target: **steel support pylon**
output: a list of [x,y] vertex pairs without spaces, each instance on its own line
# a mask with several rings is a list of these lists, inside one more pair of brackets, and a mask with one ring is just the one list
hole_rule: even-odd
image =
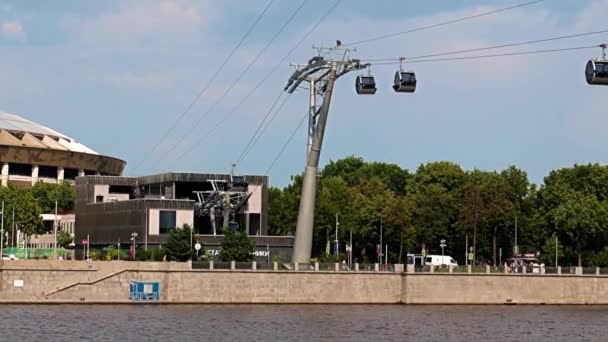
[[331,100],[332,93],[336,78],[336,69],[332,68],[327,79],[325,94],[316,125],[315,124],[310,148],[308,154],[305,170],[298,217],[296,229],[296,233],[292,258],[292,263],[310,263],[312,245],[316,192],[317,172],[319,164],[320,156]]
[[[296,70],[289,80],[285,90],[291,93],[297,89],[301,83],[306,81],[310,83],[309,120],[306,162],[294,243],[292,262],[304,264],[310,263],[313,238],[315,205],[317,185],[317,175],[322,147],[335,81],[340,77],[348,72],[365,68],[369,64],[361,64],[359,60],[352,60],[348,57],[349,49],[341,48],[339,43],[336,48],[326,49],[330,52],[327,57],[321,56],[312,57],[306,65],[298,65]],[[343,55],[338,59],[332,58],[331,54],[338,52]],[[322,98],[322,103],[320,107],[317,106],[317,97]]]

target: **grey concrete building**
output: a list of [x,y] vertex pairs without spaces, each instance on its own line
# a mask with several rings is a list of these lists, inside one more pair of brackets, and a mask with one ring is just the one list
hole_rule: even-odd
[[116,246],[119,241],[128,246],[133,233],[137,234],[137,246],[154,247],[163,244],[169,231],[187,224],[193,227],[194,233],[207,249],[216,252],[221,243],[223,227],[237,228],[245,231],[256,241],[257,249],[256,255],[263,258],[269,254],[279,255],[287,259],[290,255],[293,242],[293,237],[268,237],[268,180],[266,176],[190,173],[164,173],[139,177],[97,176],[85,176],[76,178],[76,191],[77,195],[75,209],[76,218],[75,229],[77,247],[88,237],[92,246]]

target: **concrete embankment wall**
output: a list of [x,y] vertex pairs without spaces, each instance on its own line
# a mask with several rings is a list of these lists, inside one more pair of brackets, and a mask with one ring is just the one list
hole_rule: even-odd
[[500,274],[408,274],[403,277],[402,303],[409,304],[608,304],[608,276],[544,275]]
[[89,268],[83,261],[73,263],[62,261],[45,268],[39,263],[32,265],[10,262],[0,264],[0,302],[47,303],[128,303],[129,283],[133,281],[156,281],[160,283],[160,303],[304,303],[365,304],[369,303],[446,304],[608,304],[608,276],[481,274],[418,274],[359,272],[229,271],[191,270],[188,263],[96,262]]

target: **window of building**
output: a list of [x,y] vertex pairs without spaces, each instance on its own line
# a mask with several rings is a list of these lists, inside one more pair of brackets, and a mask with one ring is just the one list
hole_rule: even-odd
[[49,178],[56,179],[58,174],[58,170],[57,167],[49,166],[45,166],[41,165],[40,167],[39,165],[39,177],[42,178]]
[[32,177],[32,166],[27,164],[11,163],[9,165],[9,175],[22,176]]
[[176,211],[161,210],[160,212],[159,210],[159,233],[162,234],[168,234],[170,230],[172,230],[176,228]]
[[78,175],[78,170],[73,168],[68,168],[64,169],[64,179],[70,180],[74,180]]
[[96,203],[99,203],[104,201],[104,196],[99,195],[97,196],[96,197]]

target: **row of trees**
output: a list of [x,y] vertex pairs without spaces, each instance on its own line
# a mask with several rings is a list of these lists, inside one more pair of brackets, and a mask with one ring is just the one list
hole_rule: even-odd
[[[380,225],[383,225],[383,243],[389,245],[389,262],[403,262],[406,253],[419,253],[423,243],[431,254],[440,254],[439,240],[448,240],[445,252],[464,264],[466,238],[474,250],[475,262],[480,263],[498,264],[501,250],[503,258],[513,252],[515,231],[517,226],[517,242],[520,252],[539,252],[546,263],[555,264],[556,238],[561,264],[603,266],[608,266],[608,251],[605,247],[608,239],[608,167],[596,164],[582,165],[551,171],[540,187],[530,182],[526,172],[513,166],[501,171],[463,170],[459,165],[448,162],[434,162],[422,165],[413,173],[392,164],[365,161],[354,156],[328,163],[320,174],[316,208],[313,255],[325,257],[327,241],[334,241],[335,218],[338,213],[340,225],[339,239],[343,244],[348,241],[350,230],[353,235],[353,257],[363,262],[376,260],[376,245],[380,239]],[[270,188],[269,230],[271,234],[282,235],[294,234],[302,182],[302,176],[293,176],[291,184],[282,189]]]
[[57,201],[58,213],[70,212],[74,209],[75,195],[74,187],[67,183],[57,184],[49,184],[40,182],[30,188],[12,187],[4,187],[0,188],[0,203],[4,201],[4,224],[5,232],[8,231],[8,227],[13,227],[13,211],[15,227],[29,236],[43,232],[43,226],[40,214],[45,213],[53,213],[55,209],[55,202]]

